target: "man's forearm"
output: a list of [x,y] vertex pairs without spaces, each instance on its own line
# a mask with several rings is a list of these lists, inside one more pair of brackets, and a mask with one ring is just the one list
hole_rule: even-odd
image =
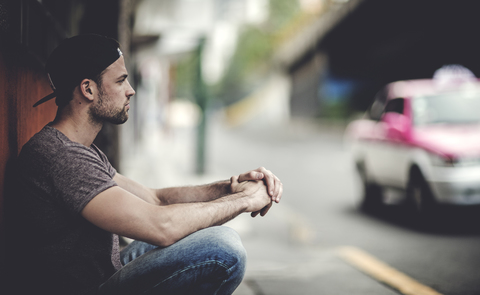
[[[163,207],[158,207],[158,209],[167,209],[156,215],[160,219],[156,224],[161,225],[157,232],[166,240],[162,246],[166,246],[177,241],[189,234],[198,230],[209,227],[222,224],[234,218],[248,209],[248,203],[245,196],[239,193],[226,196],[210,202],[188,203],[181,203]],[[161,222],[161,220],[168,220],[168,222]]]
[[162,246],[167,246],[198,230],[216,225],[220,225],[246,211],[250,212],[255,206],[255,195],[239,192],[208,202],[182,203],[163,206],[157,206],[144,201],[118,186],[114,186],[100,193],[88,203],[82,211],[82,216],[91,223],[107,231],[131,238]]
[[196,186],[175,187],[159,189],[155,190],[156,195],[159,200],[161,204],[166,204],[164,205],[182,203],[201,202],[212,201],[231,193],[230,188],[230,182],[226,180],[209,184]]
[[[167,245],[176,241],[191,233],[204,228],[216,225],[220,225],[234,218],[244,212],[255,212],[263,208],[272,202],[263,182],[245,182],[239,184],[236,177],[232,177],[231,183],[226,186],[234,192],[213,200],[195,203],[181,203],[165,206],[155,207],[162,212],[153,212],[153,219],[159,219],[152,223],[160,227],[153,232],[159,233],[165,239],[161,245]],[[217,189],[220,187],[226,187],[225,183],[218,183],[213,186]]]

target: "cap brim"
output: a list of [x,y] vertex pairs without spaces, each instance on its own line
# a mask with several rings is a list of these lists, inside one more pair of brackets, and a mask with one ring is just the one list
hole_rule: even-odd
[[56,97],[56,93],[54,92],[44,97],[38,101],[32,106],[35,107]]

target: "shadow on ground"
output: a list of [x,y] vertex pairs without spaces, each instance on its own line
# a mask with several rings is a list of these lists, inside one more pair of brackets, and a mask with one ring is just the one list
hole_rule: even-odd
[[396,226],[415,231],[432,234],[457,236],[474,235],[480,235],[480,206],[459,207],[451,206],[440,208],[433,214],[427,215],[419,215],[406,206],[398,205],[386,205],[375,212],[367,212],[357,208],[350,208],[352,214],[361,215]]

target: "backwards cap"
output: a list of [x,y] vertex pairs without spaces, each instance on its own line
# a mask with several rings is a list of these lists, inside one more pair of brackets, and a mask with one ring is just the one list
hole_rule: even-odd
[[107,37],[91,34],[80,35],[66,39],[54,50],[47,61],[46,68],[52,88],[54,92],[35,103],[34,107],[51,99],[57,97],[56,105],[60,105],[67,102],[59,101],[59,98],[68,97],[71,92],[83,79],[88,78],[93,79],[119,58],[122,54],[117,41]]

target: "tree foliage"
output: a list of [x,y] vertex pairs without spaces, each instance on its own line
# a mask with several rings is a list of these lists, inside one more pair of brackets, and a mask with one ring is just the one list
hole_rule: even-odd
[[[276,41],[281,32],[287,29],[300,11],[299,5],[297,0],[269,0],[269,17],[264,23],[257,25],[246,25],[241,28],[237,42],[237,46],[228,66],[222,78],[216,85],[209,85],[209,91],[211,98],[218,99],[227,104],[238,100],[244,97],[254,90],[257,85],[261,84],[262,80],[266,77],[271,67],[272,56],[274,52]],[[193,88],[192,80],[194,76],[194,65],[196,56],[192,55],[181,60],[176,67],[176,83],[175,87],[176,95],[187,98],[193,97]]]
[[266,22],[258,26],[250,25],[246,26],[242,29],[237,42],[237,47],[226,72],[223,78],[215,88],[215,92],[217,97],[226,103],[234,102],[246,96],[258,86],[267,75],[271,67],[272,58],[275,48],[275,42],[277,37],[282,30],[285,30],[299,12],[300,11],[298,1],[294,0],[270,0],[269,4],[269,16]]

